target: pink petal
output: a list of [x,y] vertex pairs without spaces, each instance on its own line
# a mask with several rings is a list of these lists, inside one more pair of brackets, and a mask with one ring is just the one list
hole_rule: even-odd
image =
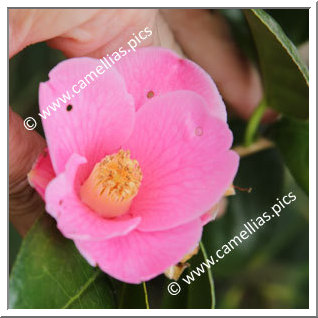
[[218,208],[219,207],[215,206],[214,207],[200,217],[201,221],[203,225],[203,226],[214,220],[216,216],[218,213]]
[[217,218],[221,217],[224,214],[227,207],[227,199],[224,197],[222,197],[220,201],[216,204],[207,212],[201,216],[201,220],[203,225],[205,225],[211,221],[213,221]]
[[47,212],[53,216],[57,221],[57,226],[64,236],[71,239],[92,240],[102,240],[120,235],[124,235],[128,233],[138,225],[140,221],[140,217],[132,217],[128,214],[114,219],[104,219],[80,201],[77,195],[76,190],[79,186],[80,181],[78,175],[79,169],[86,161],[86,159],[76,154],[73,154],[66,165],[66,170],[55,178],[48,186],[45,194],[46,208]]
[[237,170],[239,157],[236,153],[228,150],[232,142],[232,134],[226,123],[210,115],[203,99],[195,93],[184,91],[177,91],[151,100],[147,103],[137,112],[135,128],[129,140],[123,145],[123,149],[129,149],[132,157],[139,162],[143,176],[143,180],[137,195],[134,199],[130,211],[134,215],[143,217],[138,229],[146,231],[152,231],[163,230],[181,225],[199,217],[217,203],[232,182]]
[[[114,152],[129,136],[133,128],[135,110],[132,97],[126,91],[125,84],[122,77],[115,69],[107,70],[100,76],[96,71],[96,67],[101,65],[99,61],[91,58],[75,58],[66,60],[57,65],[49,74],[50,80],[40,84],[39,100],[41,113],[59,97],[68,90],[71,95],[75,96],[70,101],[60,102],[60,107],[55,111],[51,110],[51,115],[42,121],[54,169],[56,173],[62,172],[67,161],[72,153],[77,153],[87,158],[90,168],[107,154]],[[72,86],[92,71],[96,72],[98,79],[92,73],[93,81],[87,76],[87,80],[92,83],[86,87],[77,95],[72,90]],[[72,105],[72,110],[67,111],[67,105]],[[79,85],[74,89],[79,90]]]
[[118,237],[100,242],[92,242],[76,240],[75,244],[84,257],[88,260],[91,265],[98,265],[103,271],[120,280],[129,283],[139,283],[150,279],[162,273],[169,267],[179,262],[184,255],[192,251],[197,245],[200,239],[202,232],[202,227],[199,220],[194,221],[186,224],[166,231],[148,232],[143,232],[135,230],[124,236]]
[[147,96],[148,92],[153,92],[155,96],[159,96],[169,92],[180,90],[189,90],[197,93],[204,98],[213,115],[225,121],[227,117],[225,106],[215,84],[207,73],[196,64],[188,60],[181,58],[170,50],[162,48],[149,47],[140,49],[122,58],[116,65],[116,67],[125,79],[128,92],[134,96],[137,111],[148,100]]
[[49,182],[54,178],[55,178],[55,173],[53,169],[50,157],[48,153],[48,149],[46,148],[43,152],[43,153],[39,155],[31,170],[28,174],[28,180],[31,186],[36,189],[36,190],[40,195],[44,200],[44,198],[45,190]]

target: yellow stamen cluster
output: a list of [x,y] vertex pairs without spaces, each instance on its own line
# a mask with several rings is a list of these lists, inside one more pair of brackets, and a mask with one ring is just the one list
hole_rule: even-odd
[[118,153],[107,156],[98,164],[96,171],[96,185],[99,189],[101,195],[106,195],[111,200],[115,202],[120,202],[131,199],[137,194],[142,179],[142,175],[140,167],[137,161],[130,158],[130,152],[128,151],[120,150]]

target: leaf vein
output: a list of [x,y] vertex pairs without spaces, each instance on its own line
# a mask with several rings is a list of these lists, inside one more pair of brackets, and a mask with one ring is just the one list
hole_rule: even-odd
[[87,281],[73,297],[70,297],[70,298],[67,302],[62,308],[63,309],[65,309],[69,307],[75,300],[79,299],[79,298],[83,293],[96,279],[101,272],[99,271],[101,270],[96,270],[92,276]]

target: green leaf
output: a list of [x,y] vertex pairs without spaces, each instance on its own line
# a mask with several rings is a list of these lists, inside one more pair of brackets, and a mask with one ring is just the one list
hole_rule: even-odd
[[11,273],[9,285],[9,308],[16,308],[30,309],[63,308],[115,308],[115,301],[109,278],[98,269],[90,266],[77,250],[73,242],[63,237],[57,229],[55,221],[45,213],[35,224],[31,229],[23,241],[21,248]]
[[308,121],[294,119],[292,118],[284,117],[273,126],[271,134],[279,149],[283,157],[286,164],[296,181],[307,194],[309,193],[309,125]]
[[248,22],[252,32],[257,49],[264,87],[265,98],[267,105],[284,114],[304,119],[308,118],[309,112],[308,79],[308,69],[300,58],[296,48],[275,20],[262,9],[244,10]]

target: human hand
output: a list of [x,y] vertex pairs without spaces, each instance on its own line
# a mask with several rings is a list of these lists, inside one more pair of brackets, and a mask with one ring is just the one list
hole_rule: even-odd
[[[244,58],[231,39],[229,30],[223,18],[217,13],[211,14],[206,10],[201,10],[168,9],[164,10],[148,9],[49,9],[9,9],[9,54],[10,58],[27,46],[38,42],[47,41],[49,45],[62,51],[67,57],[82,56],[102,57],[107,52],[112,52],[122,45],[132,33],[149,26],[153,31],[152,37],[142,43],[143,46],[164,46],[184,54],[202,67],[212,76],[225,100],[237,114],[247,119],[261,98],[261,86],[258,74],[251,64]],[[9,147],[10,219],[23,236],[43,209],[43,202],[28,184],[27,176],[36,158],[43,150],[45,146],[45,140],[34,131],[28,131],[24,128],[22,119],[10,109],[9,114]]]

